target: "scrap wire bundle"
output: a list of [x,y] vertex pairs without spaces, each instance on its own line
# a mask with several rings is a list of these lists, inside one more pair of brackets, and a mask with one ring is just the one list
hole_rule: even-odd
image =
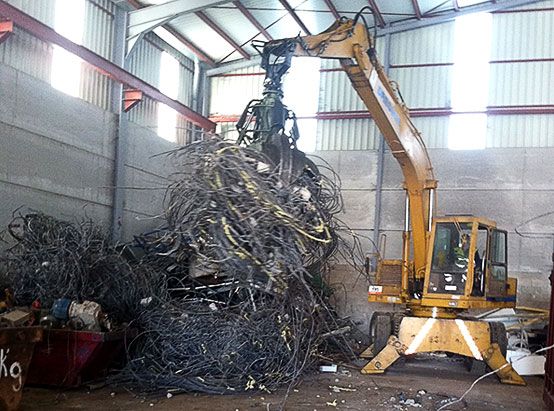
[[334,201],[331,208],[322,201],[327,187],[321,176],[317,180],[304,176],[290,186],[284,185],[277,173],[270,170],[271,162],[263,154],[216,139],[190,145],[175,152],[185,170],[169,188],[169,200],[166,212],[168,223],[175,235],[188,240],[190,247],[194,249],[201,269],[208,271],[217,266],[218,276],[228,276],[245,284],[257,286],[269,291],[280,292],[286,288],[288,278],[292,275],[300,276],[307,261],[312,262],[323,254],[329,254],[335,247],[336,241],[330,230],[332,215],[340,209],[341,203]]
[[2,261],[17,304],[22,305],[29,305],[36,300],[40,301],[42,307],[49,308],[57,298],[67,298],[78,301],[89,300],[99,303],[112,320],[119,322],[129,321],[137,317],[140,306],[140,299],[151,294],[149,290],[151,281],[140,275],[140,270],[133,271],[122,256],[112,245],[101,229],[91,221],[76,223],[65,222],[41,213],[30,213],[17,215],[9,225],[7,232],[16,243],[3,254]]
[[[323,280],[325,264],[337,248],[338,238],[334,231],[333,215],[340,211],[342,203],[337,188],[321,176],[305,174],[289,186],[283,183],[268,159],[259,152],[243,148],[214,138],[178,149],[171,154],[182,164],[182,172],[174,176],[174,183],[169,187],[166,211],[168,228],[165,234],[140,239],[147,254],[142,264],[158,269],[165,266],[168,288],[159,291],[151,306],[139,319],[144,333],[129,345],[130,362],[123,375],[142,389],[168,389],[221,393],[251,389],[270,389],[295,381],[302,371],[328,343],[341,336],[323,337],[342,325],[327,304],[328,291]],[[188,275],[176,268],[185,261],[189,263]],[[337,346],[348,347],[342,340]],[[153,257],[152,250],[161,250]]]

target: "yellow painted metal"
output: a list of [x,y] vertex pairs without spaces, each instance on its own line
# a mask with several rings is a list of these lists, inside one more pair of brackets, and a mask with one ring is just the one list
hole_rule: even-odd
[[[426,271],[422,297],[420,305],[429,307],[448,308],[457,310],[478,309],[509,308],[516,307],[517,280],[513,278],[507,278],[504,299],[488,299],[486,294],[482,296],[471,296],[473,284],[474,272],[474,261],[472,257],[468,262],[467,277],[463,295],[457,295],[445,293],[429,293],[429,285],[431,273],[431,263],[433,256],[433,247],[430,246],[428,250]],[[457,223],[462,224],[467,223],[472,224],[472,230],[470,246],[468,255],[475,256],[477,232],[479,227],[483,227],[491,230],[496,228],[496,223],[492,220],[481,217],[465,216],[451,216],[447,217],[434,218],[432,230],[430,234],[431,243],[435,242],[434,241],[437,223]],[[486,267],[485,277],[489,277],[489,273],[490,267]]]
[[366,374],[382,373],[401,356],[429,352],[448,352],[474,358],[481,361],[485,361],[493,370],[499,369],[498,374],[502,383],[525,385],[525,382],[507,362],[496,343],[492,343],[489,324],[485,322],[456,319],[424,318],[413,317],[404,317],[399,328],[398,337],[391,336],[386,347],[373,358],[361,371]]
[[377,374],[382,373],[399,358],[403,354],[407,347],[403,345],[399,339],[392,335],[389,339],[387,344],[384,349],[379,352],[360,372],[364,374]]
[[502,354],[499,346],[497,343],[493,343],[488,349],[482,352],[483,359],[492,370],[498,370],[497,373],[502,383],[514,385],[526,385],[525,381],[513,368],[506,360]]
[[[420,306],[432,306],[455,309],[509,307],[516,305],[502,301],[489,301],[485,297],[475,298],[470,295],[473,284],[473,260],[469,264],[464,294],[453,298],[450,294],[440,295],[427,293],[433,248],[434,228],[429,232],[430,204],[430,192],[437,187],[432,165],[425,146],[418,131],[410,119],[407,108],[397,96],[383,68],[376,58],[373,41],[364,25],[346,17],[338,20],[328,29],[320,34],[281,40],[276,40],[268,43],[273,46],[281,42],[293,41],[295,45],[294,55],[339,59],[354,88],[366,106],[402,170],[408,199],[411,230],[403,232],[403,254],[400,269],[402,274],[400,284],[380,284],[384,289],[380,296],[375,293],[368,295],[368,300],[373,302],[406,303],[416,312]],[[494,229],[497,225],[489,219],[463,216],[434,219],[433,227],[440,221],[460,222],[464,221],[473,223],[474,235],[480,224]],[[410,285],[424,283],[423,298],[411,298]],[[385,260],[379,265],[378,272],[387,267],[389,260]],[[472,242],[470,253],[475,253],[475,243]]]

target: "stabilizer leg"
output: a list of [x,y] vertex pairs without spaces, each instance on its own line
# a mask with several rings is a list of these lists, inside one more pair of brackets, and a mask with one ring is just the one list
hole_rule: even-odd
[[375,374],[382,373],[396,361],[404,352],[406,348],[396,336],[390,336],[384,349],[379,352],[371,361],[362,368],[361,372],[364,374]]
[[526,385],[526,383],[523,379],[513,368],[507,361],[503,355],[498,344],[493,342],[490,347],[482,352],[483,359],[492,370],[498,370],[497,373],[502,383],[516,385]]

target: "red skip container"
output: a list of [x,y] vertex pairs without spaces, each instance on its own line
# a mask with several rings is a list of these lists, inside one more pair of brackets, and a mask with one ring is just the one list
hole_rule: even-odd
[[15,328],[0,328],[0,410],[5,410],[10,411],[19,409],[19,405],[22,395],[22,390],[29,372],[29,366],[33,352],[33,347],[42,337],[43,331],[41,327],[19,327]]
[[28,384],[62,387],[77,387],[84,383],[106,377],[110,367],[116,360],[124,358],[125,338],[132,338],[137,334],[133,328],[120,331],[103,332],[80,331],[60,329],[44,330],[43,341],[35,345],[34,354],[27,379]]

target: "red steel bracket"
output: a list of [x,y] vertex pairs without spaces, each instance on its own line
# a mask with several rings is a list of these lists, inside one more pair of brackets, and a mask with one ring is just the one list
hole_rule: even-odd
[[0,21],[0,44],[7,40],[8,37],[13,34],[13,21],[9,20],[5,21]]
[[123,102],[124,106],[124,111],[127,112],[131,110],[133,108],[143,99],[143,95],[142,91],[134,89],[128,89],[124,90]]

